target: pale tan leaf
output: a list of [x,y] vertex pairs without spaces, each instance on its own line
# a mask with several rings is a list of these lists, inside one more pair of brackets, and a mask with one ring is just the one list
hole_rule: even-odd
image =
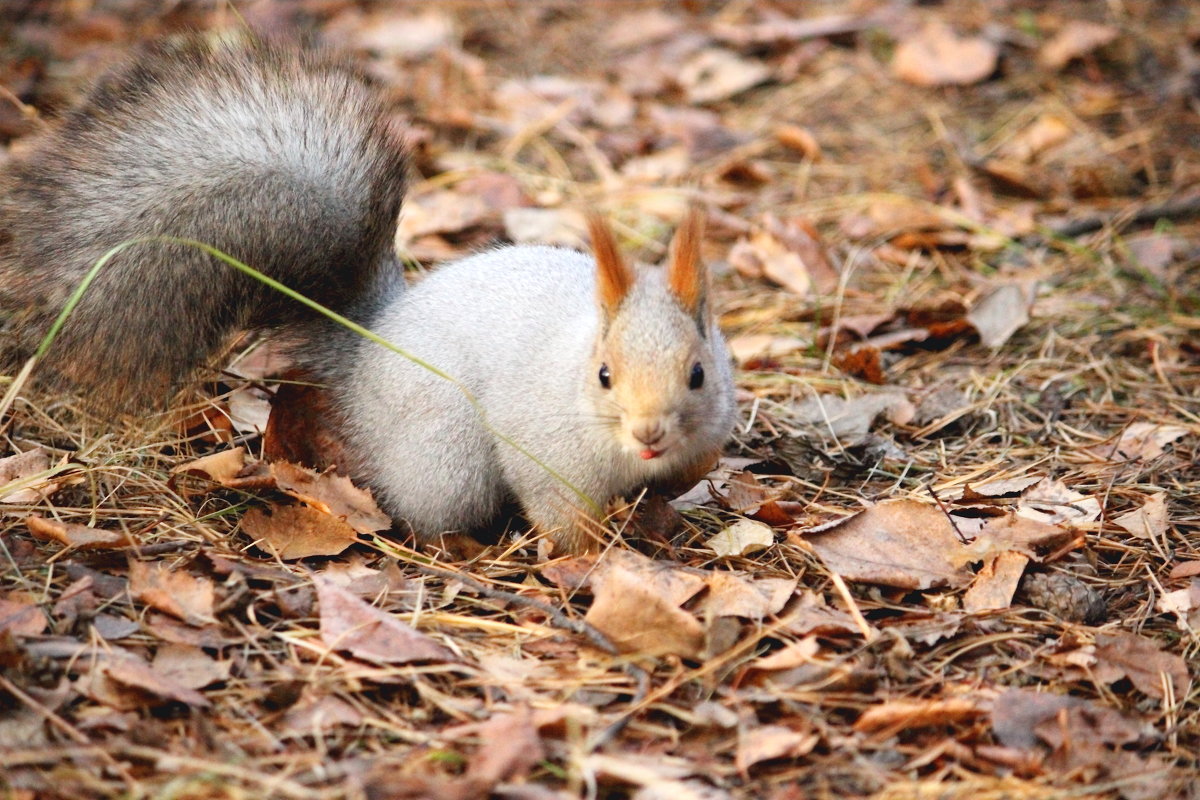
[[739,364],[758,359],[772,359],[807,349],[812,343],[808,340],[796,337],[765,334],[745,334],[732,337],[727,344],[734,358]]
[[979,37],[960,37],[945,24],[935,23],[926,26],[917,33],[900,41],[896,49],[891,66],[893,73],[902,80],[920,86],[967,85],[982,81],[994,72],[997,64],[999,49],[994,43]]
[[722,48],[709,48],[699,52],[679,68],[678,79],[686,93],[689,102],[697,104],[710,103],[731,98],[767,80],[771,71],[760,61],[745,59],[730,51]]
[[854,730],[861,733],[875,733],[881,731],[892,733],[916,727],[927,727],[933,725],[946,725],[988,714],[991,705],[980,698],[961,697],[957,698],[922,700],[890,700],[866,710],[854,724]]
[[1139,421],[1131,424],[1123,431],[1117,443],[1108,457],[1114,461],[1151,460],[1163,454],[1165,446],[1188,434],[1190,429],[1182,426]]
[[1030,557],[1013,551],[1006,551],[998,554],[984,564],[969,588],[964,594],[962,600],[964,610],[973,613],[984,611],[1005,609],[1009,607]]
[[739,733],[735,761],[738,769],[744,773],[752,766],[763,761],[778,758],[796,759],[812,751],[821,738],[812,728],[810,724],[805,724],[799,729],[778,725],[756,725],[741,729]]
[[720,557],[733,557],[761,551],[774,544],[774,532],[770,526],[753,520],[741,519],[705,540],[705,545]]
[[1021,284],[1010,284],[997,287],[979,300],[966,315],[966,320],[979,332],[981,343],[988,347],[1000,347],[1018,330],[1030,321],[1029,313],[1036,289],[1036,282],[1025,282]]
[[778,613],[795,593],[797,583],[796,579],[778,578],[755,578],[732,572],[714,571],[708,579],[709,591],[696,611],[701,614],[716,616],[733,616],[758,620]]
[[39,539],[58,542],[70,548],[83,549],[110,549],[126,547],[132,544],[125,532],[103,530],[75,523],[65,523],[31,514],[25,521],[30,533]]
[[1168,522],[1168,516],[1165,492],[1156,492],[1146,499],[1145,503],[1136,509],[1113,519],[1113,523],[1123,528],[1135,537],[1143,539],[1158,539],[1164,536],[1167,530]]
[[1055,36],[1043,45],[1038,55],[1039,64],[1049,69],[1058,70],[1065,66],[1072,60],[1083,56],[1114,41],[1120,32],[1112,26],[1077,19],[1068,21]]
[[245,447],[236,447],[229,450],[222,451],[187,462],[176,466],[171,469],[171,474],[188,473],[199,473],[218,483],[225,483],[237,477],[246,466]]
[[584,619],[608,637],[621,652],[637,652],[646,655],[676,654],[687,657],[697,657],[704,646],[705,632],[700,622],[680,606],[707,585],[705,578],[667,562],[655,561],[625,550],[611,550],[600,560],[591,578],[594,600]]
[[880,503],[847,518],[807,533],[805,537],[830,570],[849,580],[869,582],[909,589],[926,589],[941,586],[961,587],[971,579],[971,573],[955,564],[962,547],[948,517],[936,506],[909,500],[894,500]]
[[207,708],[212,705],[203,694],[179,684],[140,659],[127,655],[105,661],[100,669],[105,676],[121,685],[138,693],[149,694],[164,700],[175,701],[197,708]]
[[38,605],[21,593],[12,593],[6,596],[0,597],[0,632],[8,632],[16,636],[35,636],[41,634],[48,627],[48,621],[45,614]]
[[35,448],[30,450],[0,459],[0,503],[22,505],[37,503],[53,494],[61,486],[61,482],[35,477],[50,470],[50,456],[43,448]]
[[338,555],[358,540],[358,533],[343,520],[319,509],[304,505],[272,505],[270,514],[259,508],[254,508],[243,517],[242,524],[244,531],[261,547],[283,560],[292,560],[316,556]]
[[215,683],[229,680],[232,664],[231,660],[217,661],[206,654],[203,649],[192,645],[167,643],[159,647],[155,654],[151,666],[155,672],[166,680],[188,689],[200,689]]
[[129,590],[133,598],[182,620],[190,625],[199,626],[214,622],[215,588],[210,580],[178,569],[165,562],[150,563],[139,561],[131,561],[129,567]]
[[353,485],[349,478],[329,472],[320,473],[286,462],[273,462],[270,467],[279,489],[308,505],[342,520],[357,532],[366,534],[389,529],[392,525],[392,520],[378,508],[370,492]]
[[1171,685],[1176,698],[1183,697],[1190,681],[1188,666],[1181,656],[1164,651],[1158,643],[1146,637],[1121,631],[1110,633],[1102,633],[1097,636],[1095,654],[1097,660],[1096,673],[1098,679],[1110,683],[1126,676],[1138,690],[1152,697],[1162,699],[1166,697],[1164,679]]
[[399,664],[417,661],[458,661],[453,653],[429,637],[397,619],[394,615],[386,613],[368,604],[353,594],[320,575],[315,575],[312,580],[316,588],[320,610],[320,630],[322,642],[332,649],[349,652],[358,659],[381,664]]

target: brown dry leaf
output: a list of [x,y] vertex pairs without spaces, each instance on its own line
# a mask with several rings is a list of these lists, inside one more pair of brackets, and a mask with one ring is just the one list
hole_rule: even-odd
[[280,734],[288,738],[319,737],[339,727],[355,728],[363,724],[363,715],[350,703],[335,696],[309,696],[302,699],[287,709],[279,721],[278,726]]
[[336,556],[358,541],[358,533],[343,520],[318,509],[304,505],[273,505],[269,514],[261,508],[254,508],[243,517],[242,524],[244,531],[261,547],[284,561],[317,556]]
[[1186,588],[1163,594],[1159,599],[1157,605],[1161,612],[1176,615],[1178,627],[1185,632],[1200,627],[1200,580],[1192,579]]
[[697,613],[706,616],[733,616],[756,620],[760,620],[778,613],[795,593],[797,580],[784,578],[755,578],[731,572],[713,572],[708,579],[709,591],[697,608]]
[[636,652],[646,655],[675,654],[695,658],[704,647],[705,631],[700,621],[679,607],[707,585],[706,578],[667,562],[653,560],[629,551],[612,549],[599,561],[591,578],[594,600],[584,619],[606,635],[621,652]]
[[973,613],[984,611],[1005,609],[1009,607],[1030,558],[1022,553],[1007,551],[998,554],[984,564],[969,588],[963,595],[962,602],[964,610]]
[[741,519],[705,540],[705,546],[712,550],[718,557],[736,557],[761,551],[774,544],[774,532],[769,525],[750,519]]
[[113,549],[132,545],[125,532],[103,530],[76,523],[65,523],[31,514],[25,521],[30,533],[37,538],[48,541],[57,541],[67,547],[79,549]]
[[215,482],[224,484],[236,478],[246,467],[245,447],[237,447],[229,450],[222,451],[187,462],[176,466],[171,469],[171,474],[190,473],[197,473],[205,476]]
[[50,457],[46,450],[38,447],[30,450],[0,459],[0,503],[25,505],[39,502],[53,494],[60,487],[61,482],[47,479],[35,480],[29,485],[19,488],[15,487],[7,488],[10,484],[23,483],[50,469]]
[[796,337],[767,334],[743,334],[731,338],[728,342],[729,349],[738,364],[745,365],[750,362],[764,360],[772,360],[796,352],[804,350],[811,346],[812,341]]
[[316,588],[320,610],[320,633],[322,641],[332,649],[350,652],[356,658],[378,664],[399,664],[417,661],[433,661],[452,662],[458,660],[450,650],[395,617],[368,604],[353,594],[320,575],[313,575],[313,582]]
[[270,467],[279,489],[308,505],[342,520],[357,532],[366,534],[389,529],[392,525],[391,519],[379,509],[369,491],[355,487],[348,478],[329,472],[320,473],[286,462],[275,462]]
[[678,81],[685,91],[689,102],[695,104],[711,103],[731,98],[767,80],[770,76],[770,70],[762,62],[742,58],[733,52],[722,48],[707,48],[697,53],[679,68]]
[[818,439],[834,438],[846,447],[861,443],[868,435],[877,418],[882,415],[895,424],[907,424],[915,413],[915,408],[902,392],[891,390],[863,395],[847,400],[835,395],[811,395],[793,409],[793,417],[797,423],[805,427]]
[[217,661],[206,654],[203,649],[193,645],[168,643],[159,647],[151,663],[153,670],[164,679],[187,689],[201,689],[214,683],[226,681],[231,674],[232,661]]
[[495,713],[483,722],[458,726],[442,732],[443,736],[452,741],[468,736],[477,736],[481,745],[469,760],[466,777],[481,790],[491,789],[499,782],[523,779],[545,756],[545,750],[534,722],[534,716],[527,706],[521,705],[511,712]]
[[1034,728],[1043,721],[1055,719],[1062,710],[1086,704],[1086,700],[1074,696],[1045,693],[1027,689],[1010,689],[1005,691],[995,700],[991,710],[991,724],[996,737],[1004,746],[1028,750],[1034,748],[1039,741]]
[[113,658],[103,662],[100,669],[104,676],[123,687],[136,693],[147,694],[169,701],[176,701],[198,708],[208,708],[212,705],[203,694],[179,684],[140,659],[127,654],[121,657]]
[[809,293],[812,281],[804,260],[800,254],[790,249],[781,241],[764,230],[754,234],[748,239],[740,239],[729,252],[729,261],[739,272],[748,277],[766,277],[798,296],[803,297]]
[[1143,505],[1136,509],[1113,519],[1113,523],[1123,528],[1135,537],[1143,539],[1159,539],[1165,535],[1168,527],[1168,514],[1166,504],[1166,492],[1156,492],[1146,499]]
[[586,248],[585,232],[587,223],[578,211],[567,209],[537,208],[513,208],[506,211],[503,216],[504,229],[509,239],[516,244],[546,244],[563,246],[581,250]]
[[1095,672],[1097,678],[1107,683],[1112,683],[1126,676],[1135,687],[1147,695],[1161,700],[1165,698],[1164,677],[1172,684],[1175,699],[1183,697],[1190,681],[1187,665],[1182,657],[1162,650],[1156,641],[1139,635],[1123,632],[1097,635],[1095,654],[1097,661]]
[[820,161],[822,156],[821,146],[818,140],[811,130],[805,127],[789,124],[784,124],[777,127],[774,132],[777,141],[784,146],[799,153],[805,158],[815,162]]
[[1019,132],[998,151],[1002,158],[1028,163],[1044,152],[1067,141],[1073,134],[1072,128],[1060,117],[1051,113],[1044,113],[1039,116],[1029,125]]
[[989,712],[992,703],[979,698],[961,697],[957,698],[926,700],[902,700],[886,701],[865,711],[853,725],[854,731],[862,733],[875,733],[886,731],[889,736],[906,729],[936,725],[945,725],[981,716]]
[[756,725],[743,727],[739,731],[735,761],[738,770],[744,774],[754,765],[760,762],[777,758],[797,759],[811,752],[821,738],[813,729],[811,724],[797,717],[798,729],[781,725]]
[[311,375],[294,369],[281,375],[263,437],[263,459],[268,462],[284,461],[319,470],[324,470],[347,463],[341,434],[333,429],[334,405],[330,390],[325,386],[313,384]]
[[129,565],[129,591],[133,598],[182,620],[192,626],[201,626],[215,622],[214,613],[215,590],[212,581],[206,578],[195,576],[166,562],[151,563],[132,560]]
[[982,344],[988,347],[1000,347],[1019,329],[1029,322],[1030,318],[1029,312],[1036,292],[1036,282],[1028,281],[1017,284],[1010,284],[998,287],[987,294],[978,301],[967,314],[966,319],[979,333]]
[[1147,422],[1131,423],[1122,433],[1118,441],[1107,457],[1113,461],[1130,461],[1139,460],[1148,461],[1163,454],[1165,446],[1189,433],[1190,429],[1182,426]]
[[891,64],[892,72],[902,80],[920,86],[967,85],[984,80],[995,71],[1000,51],[995,44],[981,37],[960,37],[945,24],[935,23],[926,26],[919,32],[899,42]]
[[975,538],[962,552],[963,564],[975,561],[990,561],[1000,554],[1009,551],[1018,552],[1030,558],[1040,561],[1039,554],[1060,548],[1079,536],[1076,531],[1062,525],[1046,523],[1013,513],[981,518],[965,517],[956,512],[953,516],[960,531],[967,535],[973,532]]
[[0,598],[0,633],[6,632],[16,636],[35,636],[44,632],[49,624],[45,614],[38,605],[21,593],[12,593]]
[[753,669],[768,671],[787,670],[812,662],[820,651],[820,643],[816,636],[807,636],[802,639],[788,643],[783,648],[753,661],[750,665]]
[[406,198],[404,208],[397,228],[396,241],[399,249],[408,250],[417,239],[434,234],[456,234],[499,217],[499,211],[480,195],[455,189],[442,189]]
[[962,547],[948,518],[938,507],[910,500],[892,500],[877,504],[847,518],[808,532],[804,537],[830,570],[849,580],[870,582],[907,589],[925,589],[942,586],[958,587],[966,584],[972,577],[969,571],[955,564]]
[[1056,35],[1042,46],[1038,55],[1038,61],[1045,68],[1055,70],[1063,68],[1070,62],[1112,42],[1120,33],[1115,27],[1082,20],[1071,20],[1065,24]]
[[1096,498],[1087,496],[1070,489],[1060,480],[1046,477],[1024,492],[1018,502],[1016,513],[1023,517],[1050,525],[1065,525],[1079,526],[1092,522],[1099,518],[1101,511],[1100,501]]

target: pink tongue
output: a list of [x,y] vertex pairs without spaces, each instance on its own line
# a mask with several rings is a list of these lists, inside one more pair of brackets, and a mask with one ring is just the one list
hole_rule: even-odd
[[659,452],[649,448],[648,448],[641,451],[639,455],[643,459],[647,460],[652,459],[658,456]]

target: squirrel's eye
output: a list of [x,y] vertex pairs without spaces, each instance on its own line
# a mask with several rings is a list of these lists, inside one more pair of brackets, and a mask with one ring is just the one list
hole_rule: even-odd
[[689,380],[689,389],[696,390],[703,386],[705,374],[702,365],[697,361],[692,368]]
[[606,363],[601,365],[598,376],[600,384],[605,390],[611,388],[611,376],[609,368]]

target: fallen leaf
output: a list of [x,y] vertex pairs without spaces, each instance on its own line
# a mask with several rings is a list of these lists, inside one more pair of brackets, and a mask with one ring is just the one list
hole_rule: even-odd
[[184,621],[190,625],[199,626],[215,622],[214,615],[215,590],[211,580],[179,570],[166,562],[149,563],[135,560],[129,563],[129,591],[133,598]]
[[466,736],[477,736],[481,745],[468,761],[466,778],[480,790],[486,791],[502,781],[521,780],[545,757],[545,750],[535,725],[532,712],[527,706],[521,705],[514,711],[494,714],[484,721],[455,727],[442,732],[443,736],[453,741]]
[[585,238],[586,224],[581,214],[572,210],[537,208],[513,208],[506,211],[503,216],[503,223],[508,239],[517,244],[546,244],[563,246],[579,250],[586,249],[586,242]]
[[260,508],[255,508],[245,514],[242,520],[243,530],[261,547],[285,561],[317,556],[336,556],[358,541],[358,534],[351,526],[339,518],[315,508],[303,505],[272,505],[270,514]]
[[1068,140],[1073,134],[1071,127],[1059,116],[1048,112],[1037,117],[1033,122],[1018,133],[998,150],[1002,157],[1028,163],[1032,161],[1040,154]]
[[0,459],[0,503],[22,505],[37,503],[49,497],[60,487],[61,482],[45,478],[37,479],[37,475],[50,470],[50,456],[43,448],[35,448],[30,450]]
[[909,500],[892,500],[879,503],[849,517],[806,533],[805,538],[829,569],[849,580],[868,582],[908,589],[927,589],[940,586],[960,587],[971,579],[971,572],[955,564],[962,546],[947,516],[936,506]]
[[322,641],[331,649],[350,652],[356,658],[378,664],[399,664],[420,661],[454,662],[458,660],[451,651],[395,617],[368,604],[350,592],[319,575],[313,575],[313,582],[316,587],[320,613],[320,633]]
[[907,424],[915,413],[915,408],[903,393],[895,390],[876,393],[864,394],[848,400],[836,395],[811,395],[794,408],[793,415],[796,422],[808,428],[817,439],[835,438],[844,446],[852,446],[860,443],[867,438],[877,418],[883,415],[895,424]]
[[1034,729],[1042,721],[1055,719],[1062,710],[1085,704],[1084,699],[1068,695],[1055,694],[1027,689],[1010,689],[1003,692],[993,703],[991,713],[991,726],[998,740],[1005,746],[1029,750],[1036,746],[1038,739]]
[[32,514],[25,521],[30,533],[39,539],[56,541],[69,548],[82,549],[112,549],[133,545],[125,532],[103,530],[76,523],[65,523],[55,520],[51,520]]
[[612,549],[601,558],[591,578],[594,600],[584,619],[606,635],[621,652],[637,652],[648,656],[670,654],[696,658],[704,647],[705,631],[700,622],[680,606],[706,586],[706,578],[666,562],[653,560],[629,551]]
[[920,86],[967,85],[982,81],[995,71],[999,53],[998,46],[982,37],[960,37],[945,24],[928,24],[917,33],[900,41],[895,51],[891,65],[892,72],[902,80]]
[[755,578],[732,572],[713,572],[708,579],[708,591],[697,608],[697,613],[706,616],[733,616],[755,620],[760,620],[779,613],[790,598],[794,595],[797,583],[796,579],[778,578]]
[[203,649],[192,645],[167,643],[157,649],[151,665],[156,674],[168,681],[188,689],[199,689],[218,682],[226,681],[230,677],[232,661],[217,661],[206,654]]
[[811,724],[806,722],[798,729],[780,725],[757,725],[745,727],[739,730],[735,762],[738,770],[744,774],[754,765],[763,761],[779,758],[793,759],[802,757],[812,751],[821,738],[813,729]]
[[729,557],[740,556],[760,551],[774,544],[774,532],[770,526],[753,520],[741,519],[706,540],[704,544],[720,557]]
[[1096,677],[1107,683],[1112,683],[1126,676],[1137,689],[1154,698],[1165,699],[1164,677],[1172,683],[1174,697],[1179,698],[1184,696],[1190,681],[1187,665],[1182,657],[1163,651],[1155,641],[1139,635],[1123,632],[1097,635],[1095,655],[1097,659]]
[[767,80],[770,76],[770,70],[762,62],[742,58],[733,52],[722,48],[707,48],[696,54],[679,68],[678,79],[685,91],[689,102],[695,104],[711,103],[731,98]]
[[1165,446],[1189,433],[1190,429],[1182,426],[1144,422],[1134,422],[1127,426],[1107,457],[1113,461],[1131,461],[1138,460],[1149,461],[1163,454]]
[[967,314],[966,319],[979,333],[981,342],[986,346],[995,348],[1001,346],[1019,329],[1029,322],[1029,312],[1036,290],[1036,284],[1031,281],[1020,284],[1010,284],[998,287],[981,298]]
[[728,342],[729,350],[738,364],[743,365],[753,361],[774,359],[807,349],[812,345],[812,341],[796,337],[774,335],[770,334],[743,334],[731,338]]
[[981,716],[987,713],[991,704],[975,698],[962,697],[958,698],[922,700],[889,700],[866,710],[853,725],[854,731],[862,733],[878,733],[885,730],[890,737],[899,731],[917,727],[927,727],[933,725],[947,725]]
[[246,466],[245,447],[237,447],[222,451],[177,465],[171,469],[171,474],[194,473],[205,476],[211,480],[223,484],[237,477]]
[[12,593],[6,596],[0,597],[0,632],[7,632],[17,636],[36,636],[45,631],[48,625],[48,621],[45,614],[38,605],[19,593]]
[[1168,523],[1168,516],[1165,492],[1155,492],[1141,506],[1112,520],[1113,523],[1123,528],[1135,537],[1143,539],[1159,539],[1166,534]]
[[757,232],[748,239],[740,239],[729,252],[729,263],[742,274],[752,278],[765,277],[800,297],[808,296],[812,281],[802,255],[786,247],[783,243],[769,233]]
[[784,146],[799,153],[805,158],[814,162],[820,161],[822,157],[822,150],[819,142],[811,130],[805,127],[789,124],[784,124],[777,127],[774,132],[778,142]]
[[356,728],[363,724],[363,715],[352,705],[338,696],[306,696],[289,707],[279,720],[278,727],[281,735],[291,738],[312,737],[317,738],[340,727]]
[[378,508],[370,492],[353,485],[349,478],[329,472],[318,473],[287,462],[276,462],[271,464],[271,472],[280,490],[296,498],[307,505],[343,521],[355,531],[364,534],[390,529],[393,521]]
[[1186,632],[1200,626],[1200,580],[1192,579],[1186,588],[1163,594],[1159,599],[1157,604],[1160,611],[1176,615],[1178,627]]
[[1073,19],[1067,22],[1059,32],[1041,47],[1038,56],[1038,61],[1043,67],[1054,70],[1062,69],[1070,62],[1112,42],[1118,37],[1119,31],[1114,27],[1084,20]]
[[177,701],[196,708],[208,708],[212,705],[204,695],[194,690],[178,684],[140,659],[127,654],[102,662],[100,670],[104,676],[125,688],[138,693],[151,695],[169,701]]
[[414,59],[428,55],[443,47],[452,45],[456,35],[454,23],[448,16],[432,11],[420,14],[375,13],[363,19],[356,20],[353,26],[355,45],[365,51],[370,51],[389,58]]
[[1084,495],[1068,488],[1062,481],[1046,477],[1025,491],[1018,501],[1016,513],[1020,516],[1050,525],[1066,524],[1076,526],[1095,521],[1101,515],[1101,506],[1098,499]]
[[1012,551],[1006,551],[998,554],[984,564],[963,596],[962,603],[965,611],[973,613],[985,611],[1005,609],[1009,607],[1029,561],[1028,556]]

